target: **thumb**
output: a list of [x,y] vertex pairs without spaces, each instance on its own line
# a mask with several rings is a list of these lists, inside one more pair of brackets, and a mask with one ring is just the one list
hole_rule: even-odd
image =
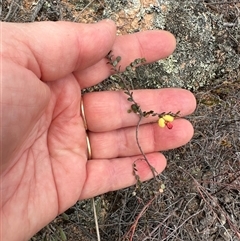
[[105,20],[95,24],[87,24],[64,22],[41,22],[20,24],[18,23],[2,23],[3,43],[3,56],[10,57],[12,61],[31,70],[39,78],[44,81],[49,81],[61,78],[74,71],[84,69],[96,63],[106,55],[110,51],[115,40],[116,31],[114,23],[110,20]]

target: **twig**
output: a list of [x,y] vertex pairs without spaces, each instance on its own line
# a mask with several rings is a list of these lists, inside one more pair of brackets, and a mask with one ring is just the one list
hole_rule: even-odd
[[32,15],[30,20],[31,22],[35,21],[36,18],[44,3],[44,0],[39,0],[36,5],[36,7],[35,7]]
[[74,18],[73,22],[77,22],[79,19],[82,12],[91,5],[94,1],[95,0],[93,0],[89,2],[80,12],[77,17]]
[[[19,8],[20,7],[18,3],[17,4],[16,0],[12,0],[12,1],[9,7],[9,10],[3,21],[9,21],[10,19],[9,18],[12,13],[12,17],[14,15],[17,10],[17,8]],[[14,5],[16,5],[15,9],[13,9]]]
[[135,232],[136,228],[140,218],[141,218],[147,209],[156,198],[158,196],[155,196],[146,204],[138,215],[136,219],[130,229],[126,234],[124,237],[124,238],[128,236],[130,233],[130,241],[134,240],[133,239],[133,236]]
[[[216,212],[213,207],[213,206],[207,199],[207,198],[210,199],[211,202],[215,204],[214,206],[216,206],[219,210],[220,213],[225,213],[223,214],[227,221],[229,225],[233,230],[238,237],[240,237],[239,234],[239,228],[236,227],[233,223],[229,217],[229,215],[224,212],[224,211],[220,205],[216,202],[211,194],[205,190],[204,189],[190,173],[185,170],[180,166],[177,167],[180,169],[186,174],[190,176],[195,184],[198,191],[202,198],[212,211],[216,214],[216,218],[219,222],[221,225],[221,220],[218,216]],[[229,237],[230,235],[227,229],[226,230],[226,232],[228,233]]]
[[2,4],[3,6],[2,0],[0,0],[0,16],[2,16]]
[[97,240],[100,241],[101,241],[99,229],[98,220],[96,209],[95,204],[94,198],[92,198],[92,203],[94,215],[95,224],[97,236]]

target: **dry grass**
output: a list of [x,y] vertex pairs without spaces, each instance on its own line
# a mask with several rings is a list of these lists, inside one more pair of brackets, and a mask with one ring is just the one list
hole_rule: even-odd
[[[160,176],[161,181],[166,185],[163,193],[159,192],[159,184],[154,180],[144,183],[139,193],[133,195],[134,187],[128,188],[96,197],[95,201],[99,222],[100,233],[102,240],[184,240],[202,240],[235,241],[240,240],[240,115],[240,79],[231,82],[231,72],[227,80],[216,86],[206,86],[194,92],[198,101],[197,111],[189,119],[193,123],[195,130],[194,136],[190,143],[180,148],[165,153],[168,159],[168,165],[166,169]],[[40,0],[36,2],[24,0],[3,0],[0,17],[4,21],[20,22],[50,20],[66,20],[75,21],[81,18],[89,22],[99,20],[108,4],[118,4],[124,7],[128,1],[121,0],[115,1],[72,1],[62,0],[50,1]],[[67,240],[71,241],[82,240],[96,240],[96,233],[92,208],[90,199],[78,203],[57,218],[31,239],[32,241],[45,240]],[[204,1],[209,10],[222,16],[225,20],[229,35],[222,38],[231,38],[234,43],[233,50],[239,53],[239,40],[234,35],[233,29],[240,25],[240,1],[210,1]],[[96,88],[104,89],[109,88],[109,80]]]

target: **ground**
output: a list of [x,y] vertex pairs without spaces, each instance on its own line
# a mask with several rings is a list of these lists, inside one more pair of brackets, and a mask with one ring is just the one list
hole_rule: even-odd
[[[2,4],[2,13],[0,17],[2,21],[23,22],[51,20],[52,21],[63,20],[88,23],[98,21],[105,18],[111,18],[116,22],[118,29],[118,34],[126,34],[151,29],[164,29],[172,32],[177,37],[177,48],[173,55],[166,59],[143,67],[139,67],[132,77],[132,84],[134,88],[146,88],[179,87],[191,90],[195,95],[198,101],[196,112],[187,118],[194,124],[195,132],[192,141],[183,147],[165,153],[168,159],[168,165],[165,171],[159,177],[165,186],[163,192],[159,192],[159,184],[154,180],[144,183],[137,195],[133,195],[134,187],[129,188],[105,194],[95,198],[101,237],[102,240],[204,240],[233,241],[240,240],[240,88],[240,1],[216,0],[197,1],[175,0],[64,0],[40,0],[36,2],[28,0],[5,0]],[[93,214],[91,200],[85,200],[77,203],[34,236],[30,241],[45,240],[97,240]],[[87,91],[95,91],[119,88],[120,84],[108,79]]]

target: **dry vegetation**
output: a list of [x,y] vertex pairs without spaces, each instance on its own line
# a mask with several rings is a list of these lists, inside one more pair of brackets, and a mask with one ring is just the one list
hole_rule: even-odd
[[[221,79],[220,83],[213,81],[212,85],[204,86],[194,91],[198,102],[197,109],[193,116],[188,117],[194,125],[195,133],[191,142],[185,146],[165,153],[169,160],[167,169],[159,176],[165,185],[164,193],[160,193],[158,183],[154,180],[144,183],[139,193],[135,196],[133,195],[134,187],[128,188],[100,196],[95,199],[101,235],[102,240],[187,240],[200,240],[235,241],[240,240],[240,116],[240,73],[239,66],[234,73],[234,79],[230,72],[225,79]],[[111,11],[114,18],[121,8],[125,8],[132,1],[124,0],[98,0],[92,1],[62,0],[41,0],[37,1],[19,0],[3,0],[0,17],[2,21],[23,22],[50,20],[54,21],[63,20],[82,22],[93,22],[106,17]],[[96,240],[96,232],[90,199],[79,202],[57,218],[33,237],[31,241],[46,240]],[[231,49],[240,59],[240,35],[234,35],[233,28],[240,30],[240,1],[220,1],[210,0],[200,1],[206,7],[205,11],[221,16],[225,23],[229,34],[221,37],[231,39],[232,43]],[[102,90],[110,88],[111,81],[107,80],[102,84],[92,89]],[[157,10],[149,5],[149,9],[157,15]],[[121,25],[119,31],[127,31]],[[148,1],[134,1],[138,3],[145,3]],[[164,1],[170,4],[175,1]]]

